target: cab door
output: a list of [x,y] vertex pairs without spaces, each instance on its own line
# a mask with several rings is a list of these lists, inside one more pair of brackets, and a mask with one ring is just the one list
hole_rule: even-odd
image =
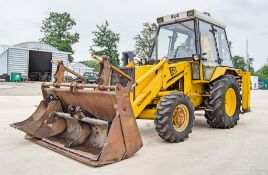
[[218,50],[220,62],[221,66],[233,67],[231,59],[231,54],[226,34],[225,29],[218,27],[214,26],[214,27],[216,42]]
[[216,67],[220,65],[219,62],[219,56],[216,42],[215,35],[215,30],[211,24],[200,20],[199,22],[200,40],[201,54],[202,58],[201,57],[202,62],[203,76],[203,80],[210,80]]

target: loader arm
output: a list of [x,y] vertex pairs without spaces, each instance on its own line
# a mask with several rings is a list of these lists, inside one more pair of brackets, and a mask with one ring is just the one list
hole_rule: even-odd
[[134,115],[137,119],[141,113],[147,112],[146,107],[150,104],[151,104],[154,99],[157,99],[157,97],[162,96],[166,92],[170,93],[171,92],[166,89],[180,79],[183,75],[185,63],[183,62],[173,64],[169,64],[167,59],[165,58],[155,65],[135,81],[133,87],[140,89],[138,90],[134,89],[132,90],[129,98],[134,100],[131,103],[133,109]]
[[[135,99],[132,103],[133,113],[134,111],[134,116],[137,117],[145,108],[157,95],[161,89],[162,87],[163,77],[164,69],[164,65],[166,61],[166,59],[162,59],[158,64],[151,68],[151,69],[138,79],[135,82],[134,86],[139,87],[137,86],[142,86],[143,90],[144,89],[141,94],[138,94]],[[147,82],[149,77],[153,75],[155,75],[153,77],[148,84],[144,87],[143,85],[146,80]]]

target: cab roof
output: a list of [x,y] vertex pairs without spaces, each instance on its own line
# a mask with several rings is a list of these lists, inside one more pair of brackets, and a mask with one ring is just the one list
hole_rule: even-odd
[[159,25],[165,24],[172,23],[180,21],[184,21],[185,20],[197,18],[213,24],[222,28],[225,28],[226,26],[226,25],[209,16],[208,14],[205,14],[199,11],[195,10],[190,10],[188,11],[187,11],[176,13],[169,15],[157,18],[157,21]]

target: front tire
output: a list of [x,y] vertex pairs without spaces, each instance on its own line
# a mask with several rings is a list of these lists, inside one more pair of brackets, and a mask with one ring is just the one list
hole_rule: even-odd
[[157,107],[157,111],[155,120],[156,130],[157,131],[159,136],[166,141],[171,143],[184,141],[192,131],[192,128],[194,124],[194,110],[193,105],[190,100],[188,96],[181,93],[172,93],[165,96]]
[[209,85],[207,92],[211,96],[206,100],[205,105],[206,103],[207,108],[212,109],[212,111],[207,111],[205,112],[205,116],[209,125],[214,128],[230,128],[234,127],[239,119],[239,116],[241,104],[241,100],[240,89],[239,85],[237,81],[233,75],[225,75],[220,78]]

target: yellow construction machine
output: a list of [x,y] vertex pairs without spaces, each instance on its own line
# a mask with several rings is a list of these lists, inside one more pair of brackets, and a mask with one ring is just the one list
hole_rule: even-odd
[[10,125],[26,133],[26,138],[60,153],[90,165],[99,166],[119,161],[132,156],[142,147],[142,140],[137,126],[136,119],[147,119],[154,120],[156,131],[161,138],[168,142],[180,142],[185,140],[192,131],[194,123],[194,110],[204,110],[207,123],[214,128],[232,128],[238,123],[240,113],[250,111],[250,73],[232,67],[230,49],[225,30],[225,25],[208,16],[210,15],[193,10],[157,18],[158,26],[156,32],[155,43],[150,58],[146,60],[140,65],[131,64],[119,69],[110,64],[106,56],[92,56],[100,62],[100,70],[98,76],[98,84],[76,83],[62,83],[65,68],[61,61],[57,61],[58,69],[54,76],[55,82],[42,84],[43,99],[34,114],[24,121]]

